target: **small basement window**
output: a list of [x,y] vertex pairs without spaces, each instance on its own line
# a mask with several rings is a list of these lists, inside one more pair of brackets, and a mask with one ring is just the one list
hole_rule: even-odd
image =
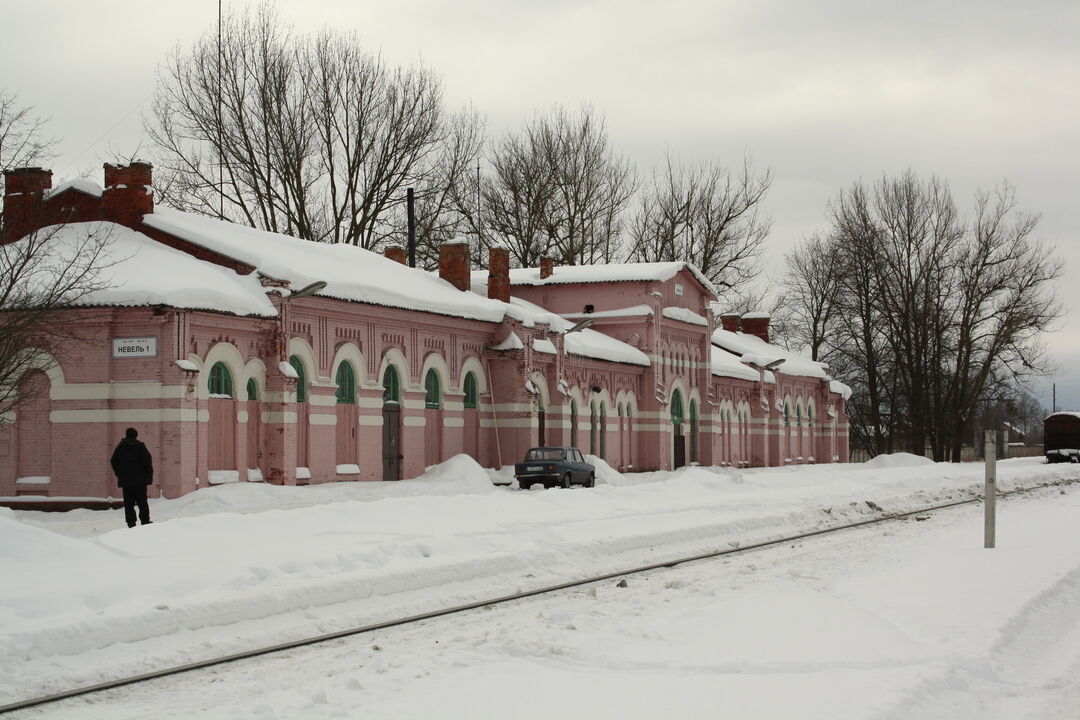
[[594,312],[594,305],[592,304],[586,304],[584,307],[584,313],[589,314],[595,313]]

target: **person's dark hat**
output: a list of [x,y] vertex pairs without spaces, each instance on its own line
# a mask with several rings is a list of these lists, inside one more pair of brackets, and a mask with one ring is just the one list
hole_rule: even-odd
[[138,434],[137,429],[128,427],[125,432],[125,437],[128,439],[133,439],[137,438]]

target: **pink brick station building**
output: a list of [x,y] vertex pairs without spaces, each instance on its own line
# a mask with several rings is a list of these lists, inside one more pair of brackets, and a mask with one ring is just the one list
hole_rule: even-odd
[[0,421],[0,495],[101,498],[117,495],[107,459],[126,427],[134,425],[156,458],[155,488],[172,498],[215,483],[255,481],[292,484],[407,479],[460,452],[488,467],[510,464],[535,445],[575,445],[622,470],[666,469],[691,463],[739,467],[847,461],[848,445],[845,387],[829,378],[825,367],[768,343],[767,316],[724,316],[714,328],[715,289],[694,267],[683,262],[510,269],[507,250],[492,248],[487,272],[471,272],[467,244],[443,245],[438,275],[407,267],[400,247],[380,255],[352,246],[314,243],[154,205],[150,165],[105,166],[105,189],[83,180],[52,188],[50,171],[21,168],[6,175],[5,226],[11,240],[50,225],[48,239],[62,251],[91,236],[108,242],[109,263],[101,272],[106,286],[71,308],[83,332],[53,357],[38,353],[39,365],[21,380],[39,393]]

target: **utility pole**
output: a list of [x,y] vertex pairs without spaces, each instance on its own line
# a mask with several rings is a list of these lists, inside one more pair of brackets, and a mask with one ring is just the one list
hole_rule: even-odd
[[985,461],[984,511],[984,548],[995,548],[996,542],[996,431],[988,429],[985,433],[985,443],[984,447]]

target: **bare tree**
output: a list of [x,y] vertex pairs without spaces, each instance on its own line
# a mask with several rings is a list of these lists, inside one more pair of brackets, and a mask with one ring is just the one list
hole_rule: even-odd
[[[0,88],[0,173],[14,168],[31,166],[46,162],[54,156],[52,151],[57,141],[44,135],[47,119],[33,114],[34,108],[20,105],[17,92]],[[5,184],[2,174],[0,174],[0,196],[2,196]]]
[[479,152],[483,130],[476,112],[451,113],[444,107],[442,81],[425,67],[394,67],[362,48],[355,36],[326,31],[314,36],[298,36],[279,20],[272,5],[261,5],[255,13],[231,14],[223,20],[220,56],[216,34],[203,35],[188,52],[176,50],[159,70],[159,89],[146,130],[160,148],[159,169],[168,200],[183,208],[317,241],[344,242],[372,249],[401,230],[406,188],[414,187],[424,211],[432,214],[425,226],[432,235],[447,222],[448,197]]
[[[958,459],[980,407],[1006,398],[1003,392],[1046,367],[1039,336],[1061,313],[1053,288],[1061,266],[1044,245],[1034,239],[1038,217],[1018,211],[1013,189],[1005,184],[993,195],[977,194],[973,219],[965,223],[956,209],[946,182],[936,178],[922,182],[910,171],[896,178],[884,177],[871,187],[859,182],[840,194],[829,206],[832,224],[829,243],[806,242],[788,261],[801,272],[801,298],[813,294],[807,286],[815,277],[825,283],[828,269],[838,268],[833,323],[824,325],[822,344],[833,370],[842,373],[857,392],[849,406],[855,438],[874,454],[900,447],[921,455],[929,447],[937,459]],[[805,317],[807,337],[821,338],[812,312]]]
[[638,261],[669,261],[682,260],[694,263],[726,295],[736,296],[746,291],[759,273],[758,259],[770,229],[770,221],[761,215],[761,204],[771,185],[771,171],[756,176],[749,156],[745,157],[741,171],[737,175],[714,161],[691,166],[682,164],[669,155],[661,171],[653,173],[650,185],[640,197],[638,211],[630,226],[630,259]]
[[483,191],[486,224],[510,249],[515,261],[523,265],[533,265],[539,257],[546,255],[563,264],[587,264],[612,261],[621,250],[622,215],[634,192],[635,180],[632,165],[611,147],[603,118],[587,105],[574,115],[557,106],[547,113],[540,113],[519,133],[510,133],[489,150],[491,173]]
[[805,240],[797,247],[785,255],[786,271],[781,283],[793,326],[793,339],[798,345],[807,348],[813,360],[827,360],[828,349],[827,342],[837,315],[840,301],[839,292],[840,269],[843,256],[837,243],[816,234]]
[[109,233],[96,223],[54,225],[31,233],[17,241],[0,245],[0,416],[27,399],[34,386],[23,383],[24,375],[33,370],[48,370],[52,358],[60,357],[71,344],[82,339],[82,324],[86,317],[72,309],[107,287],[106,271],[115,261],[109,254]]

